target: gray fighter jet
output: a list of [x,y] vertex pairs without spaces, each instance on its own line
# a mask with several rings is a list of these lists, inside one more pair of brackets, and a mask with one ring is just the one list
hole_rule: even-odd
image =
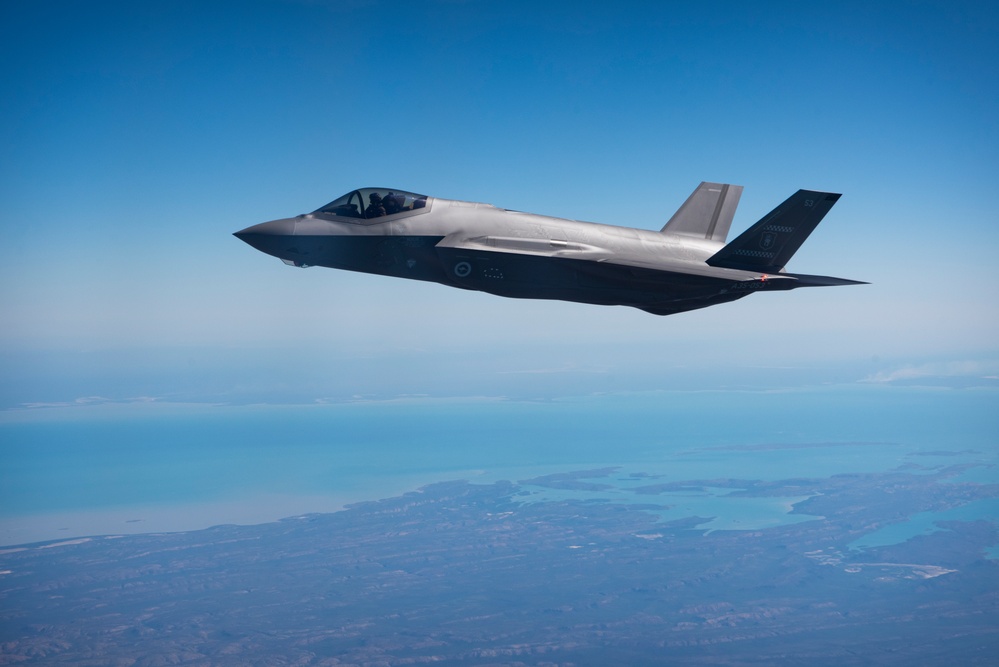
[[604,305],[627,305],[658,315],[667,315],[732,301],[757,292],[866,283],[846,279],[784,272],[784,266],[841,195],[801,189],[730,243],[725,242],[743,187],[703,182],[659,232],[562,219],[504,209],[487,204],[450,200],[385,188],[365,188],[352,191],[309,214],[262,223],[238,232],[234,235],[259,250],[298,267],[321,266],[432,282],[514,298],[554,299]]

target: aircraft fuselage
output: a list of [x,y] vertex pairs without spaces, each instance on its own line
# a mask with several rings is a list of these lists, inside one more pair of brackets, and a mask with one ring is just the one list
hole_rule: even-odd
[[[235,235],[258,249],[299,267],[318,266],[426,281],[508,297],[550,299],[606,305],[625,305],[664,315],[738,299],[757,291],[790,289],[805,285],[795,278],[768,271],[710,265],[706,262],[726,246],[721,242],[685,234],[661,232],[569,220],[502,209],[488,204],[465,202],[372,188],[355,191],[312,213],[252,226]],[[364,207],[365,196],[374,193],[379,204],[394,196],[409,203],[399,210]]]

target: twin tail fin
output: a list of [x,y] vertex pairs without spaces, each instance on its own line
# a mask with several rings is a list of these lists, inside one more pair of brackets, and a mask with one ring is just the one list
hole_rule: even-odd
[[706,182],[702,182],[688,198],[662,229],[661,233],[679,235],[725,243],[744,186]]
[[840,197],[840,194],[805,190],[799,190],[762,219],[739,236],[706,261],[711,266],[744,270],[765,273],[779,273]]

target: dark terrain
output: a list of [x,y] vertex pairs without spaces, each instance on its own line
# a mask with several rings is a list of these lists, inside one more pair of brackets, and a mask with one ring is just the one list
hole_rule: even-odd
[[[226,526],[186,533],[94,538],[3,549],[0,558],[0,664],[19,665],[528,665],[789,664],[812,665],[995,665],[999,654],[999,561],[986,558],[986,548],[999,543],[999,531],[993,521],[947,522],[940,531],[899,544],[860,552],[846,547],[860,536],[921,511],[938,511],[999,494],[996,486],[954,482],[955,469],[931,474],[900,472],[764,482],[749,480],[697,480],[675,484],[649,478],[636,505],[605,502],[525,502],[521,484],[442,483],[384,501],[358,504],[338,513],[304,516],[256,526]],[[651,511],[664,490],[730,486],[745,496],[811,496],[794,509],[821,518],[776,529],[706,532],[697,528],[707,517],[661,523]],[[615,475],[612,469],[534,479],[529,484],[561,488],[600,489],[591,479]]]

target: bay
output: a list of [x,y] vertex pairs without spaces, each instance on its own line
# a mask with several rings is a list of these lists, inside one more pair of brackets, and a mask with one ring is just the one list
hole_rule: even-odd
[[[406,398],[393,401],[303,405],[212,406],[149,403],[86,405],[0,412],[0,543],[7,545],[96,534],[190,530],[223,523],[260,523],[303,513],[334,511],[349,503],[392,496],[439,480],[462,479],[485,483],[502,479],[519,480],[568,471],[614,467],[616,479],[647,475],[663,481],[728,479],[780,479],[902,469],[917,473],[964,465],[962,473],[980,483],[999,483],[998,392],[850,385],[808,390],[762,392],[724,391],[611,394],[538,402],[479,399]],[[712,512],[712,529],[763,526],[803,518],[786,514],[795,498],[752,504],[709,492],[690,513]],[[638,503],[633,493],[594,494],[581,491],[560,496]],[[928,530],[925,522],[913,522],[912,531]],[[979,515],[992,513],[994,505],[983,504]]]

